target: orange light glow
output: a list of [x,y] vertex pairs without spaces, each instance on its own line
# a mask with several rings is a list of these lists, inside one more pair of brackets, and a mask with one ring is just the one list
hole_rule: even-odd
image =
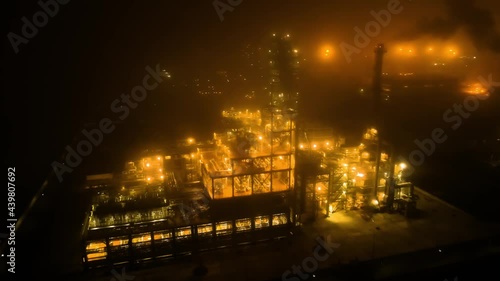
[[321,46],[318,52],[319,59],[322,61],[330,61],[334,56],[334,51],[331,45],[327,44]]
[[480,83],[473,83],[469,84],[466,84],[463,88],[463,92],[470,95],[489,95],[489,91]]

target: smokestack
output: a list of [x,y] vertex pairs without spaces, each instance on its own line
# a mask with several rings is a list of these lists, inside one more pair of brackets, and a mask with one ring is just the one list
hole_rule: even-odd
[[384,55],[387,51],[385,48],[384,44],[378,44],[375,48],[375,63],[373,83],[373,93],[374,117],[376,126],[378,130],[380,130],[381,122],[381,117],[380,119],[381,114],[380,110],[381,104],[382,80],[382,73],[383,59]]
[[375,63],[373,85],[374,116],[374,120],[376,127],[378,131],[377,136],[377,146],[376,163],[376,167],[374,187],[374,198],[377,199],[379,176],[381,154],[382,134],[381,134],[383,123],[381,108],[382,77],[382,73],[383,59],[384,55],[387,51],[385,48],[384,44],[378,44],[375,48]]

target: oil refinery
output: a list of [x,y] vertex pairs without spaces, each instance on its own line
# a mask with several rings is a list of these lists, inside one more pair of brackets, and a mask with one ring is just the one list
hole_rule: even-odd
[[[174,148],[146,151],[135,159],[126,162],[120,174],[87,175],[85,190],[93,202],[88,208],[83,237],[82,258],[86,267],[91,268],[129,262],[135,263],[164,258],[171,258],[225,247],[285,238],[302,225],[321,217],[335,216],[339,210],[361,210],[367,214],[377,212],[399,212],[410,217],[417,207],[413,184],[405,179],[405,163],[394,163],[390,146],[381,140],[377,128],[371,127],[361,136],[359,145],[347,146],[343,137],[336,135],[327,128],[310,128],[301,126],[299,111],[299,93],[297,89],[297,51],[292,46],[290,35],[278,36],[274,33],[269,51],[269,86],[268,105],[258,110],[227,108],[220,117],[227,120],[227,129],[214,133],[211,140],[201,141],[188,137]],[[381,75],[381,60],[376,62],[379,69],[376,75]],[[374,87],[381,87],[380,83],[374,83]]]

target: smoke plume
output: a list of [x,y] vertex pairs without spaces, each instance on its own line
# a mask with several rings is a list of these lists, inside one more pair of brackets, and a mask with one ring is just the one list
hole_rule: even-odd
[[443,17],[439,17],[431,19],[425,18],[418,21],[414,31],[401,35],[405,39],[416,39],[422,36],[429,35],[441,39],[447,39],[456,34],[459,29],[464,30],[478,50],[489,50],[500,54],[500,34],[496,27],[496,23],[492,11],[478,6],[474,0],[444,0],[446,7],[446,15]]

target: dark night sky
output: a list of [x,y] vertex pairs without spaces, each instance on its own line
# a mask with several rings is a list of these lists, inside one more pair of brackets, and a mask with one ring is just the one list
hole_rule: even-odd
[[[73,1],[61,7],[58,13],[26,44],[21,44],[19,53],[15,55],[6,36],[4,40],[3,69],[4,113],[7,117],[7,166],[17,165],[19,180],[25,183],[27,190],[36,190],[50,170],[50,163],[60,155],[64,148],[81,129],[83,122],[99,119],[109,110],[109,104],[122,93],[128,91],[143,78],[145,66],[160,63],[168,68],[194,73],[209,68],[215,69],[230,65],[241,47],[248,43],[257,43],[274,31],[285,31],[293,34],[298,46],[307,52],[314,53],[316,48],[325,42],[336,46],[342,41],[351,42],[354,35],[353,26],[362,26],[372,18],[368,12],[386,7],[388,0],[344,1],[289,1],[245,0],[232,12],[224,13],[225,20],[221,22],[210,0],[192,1]],[[401,1],[405,8],[401,15],[394,16],[393,20],[372,43],[395,40],[403,35],[414,39],[427,35],[453,39],[455,33],[470,41],[467,45],[480,48],[485,54],[500,50],[498,41],[500,3],[495,0],[477,1],[477,6],[485,10],[475,12],[464,4],[453,9],[447,9],[444,1]],[[5,10],[10,21],[8,30],[20,35],[22,16],[31,17],[39,8],[35,1],[9,1],[17,3]],[[432,23],[437,16],[448,25],[449,34],[432,34],[426,30],[418,30],[416,22],[426,18]],[[488,21],[474,21],[476,17],[484,20],[489,15],[498,23],[492,26]],[[178,107],[169,114],[176,117],[187,109]],[[483,28],[487,30],[488,39],[481,38]],[[463,16],[463,7],[470,12]],[[339,69],[348,66],[339,62]],[[371,53],[372,48],[366,48],[366,52]],[[473,45],[471,38],[479,44]],[[465,3],[471,1],[451,1]],[[480,25],[471,27],[476,22]]]

